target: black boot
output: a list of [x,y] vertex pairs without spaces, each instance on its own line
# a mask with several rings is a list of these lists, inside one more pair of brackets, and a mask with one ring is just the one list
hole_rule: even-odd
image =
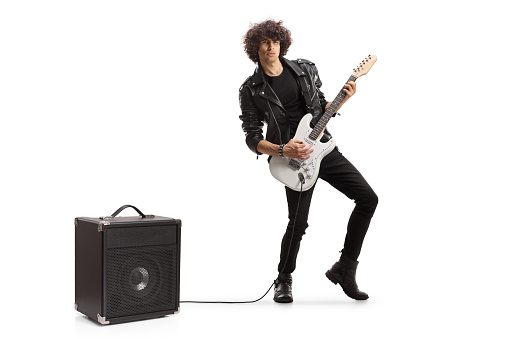
[[280,273],[275,281],[274,296],[273,301],[281,303],[289,303],[293,302],[292,289],[292,278],[290,273]]
[[333,265],[331,269],[326,272],[326,277],[330,280],[335,284],[339,283],[346,295],[353,299],[358,300],[365,300],[369,298],[368,294],[365,293],[359,290],[356,281],[356,272],[358,261],[351,260],[342,253],[340,260]]

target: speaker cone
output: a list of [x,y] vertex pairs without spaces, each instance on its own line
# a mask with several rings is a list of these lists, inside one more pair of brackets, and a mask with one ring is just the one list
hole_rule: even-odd
[[144,268],[140,267],[137,267],[131,271],[129,278],[129,283],[130,287],[134,290],[139,291],[143,290],[148,284],[149,280],[149,275],[148,271]]

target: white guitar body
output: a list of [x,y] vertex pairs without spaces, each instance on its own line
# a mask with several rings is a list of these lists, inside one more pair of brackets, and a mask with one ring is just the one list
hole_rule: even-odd
[[317,180],[321,161],[323,158],[333,150],[336,144],[335,140],[332,137],[328,142],[324,143],[319,141],[320,137],[313,141],[308,135],[314,130],[310,125],[312,118],[312,114],[307,114],[301,119],[295,135],[293,139],[300,140],[307,146],[311,144],[313,151],[308,159],[296,159],[277,157],[272,157],[269,165],[271,173],[275,178],[290,188],[296,191],[301,191],[301,181],[298,179],[301,172],[305,181],[302,185],[302,192],[311,188]]

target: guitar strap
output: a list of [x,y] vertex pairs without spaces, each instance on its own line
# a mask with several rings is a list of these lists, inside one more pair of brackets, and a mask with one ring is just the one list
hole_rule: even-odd
[[[314,113],[312,104],[307,85],[304,77],[300,77],[299,75],[298,79],[300,84],[306,105],[308,114],[309,113]],[[333,113],[332,117],[336,116],[337,113]]]
[[299,76],[296,78],[298,78],[303,95],[306,105],[308,114],[309,113],[313,113],[313,107],[309,93],[308,86],[303,76]]

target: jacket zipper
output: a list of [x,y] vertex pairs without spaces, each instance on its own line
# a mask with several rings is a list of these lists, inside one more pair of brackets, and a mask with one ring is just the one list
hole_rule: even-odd
[[282,139],[281,131],[279,125],[276,120],[275,115],[272,109],[271,110],[270,102],[267,101],[267,106],[268,104],[269,109],[271,112],[275,122],[278,129],[280,141],[280,145],[283,144]]

